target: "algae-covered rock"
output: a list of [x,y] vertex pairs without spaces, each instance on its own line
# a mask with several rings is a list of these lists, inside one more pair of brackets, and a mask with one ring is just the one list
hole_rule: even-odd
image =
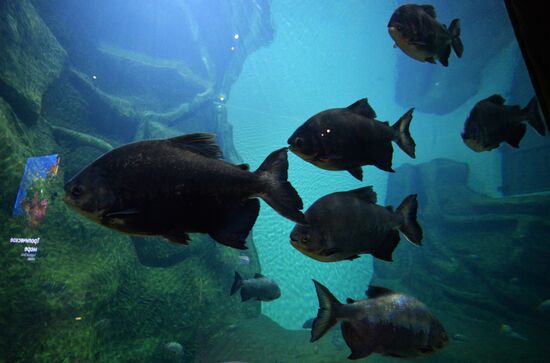
[[9,102],[14,110],[24,122],[34,122],[42,110],[42,96],[52,81],[57,78],[63,67],[66,57],[66,53],[34,8],[28,0],[6,0],[0,2],[0,95]]
[[[138,6],[124,1],[101,1],[87,2],[40,0],[0,2],[0,263],[4,268],[0,278],[0,362],[162,362],[192,362],[210,339],[240,321],[260,315],[260,302],[241,303],[238,298],[228,296],[236,270],[248,276],[261,271],[252,236],[247,241],[250,250],[239,251],[217,244],[205,235],[193,235],[190,246],[174,246],[163,239],[131,237],[90,222],[69,210],[58,196],[63,194],[63,183],[104,152],[125,143],[145,138],[162,138],[195,131],[214,132],[227,160],[238,161],[226,112],[219,95],[226,95],[248,53],[270,40],[271,33],[268,2],[233,3],[201,2],[191,6],[178,1],[155,2],[141,1]],[[12,218],[12,209],[27,157],[58,153],[61,159],[58,176],[50,185],[48,212],[41,223],[30,227],[23,218]],[[24,246],[10,243],[10,237],[40,237],[36,259],[33,263],[22,256]],[[168,12],[166,22],[158,23],[145,8]],[[177,342],[182,348],[177,354],[165,348],[169,342]],[[133,26],[115,31],[110,26],[122,22]],[[232,36],[236,31],[244,37],[241,48]],[[217,17],[217,31],[212,32],[212,18]],[[163,39],[177,39],[177,44],[164,43]],[[161,32],[149,31],[156,24]],[[179,37],[172,37],[174,28]]]

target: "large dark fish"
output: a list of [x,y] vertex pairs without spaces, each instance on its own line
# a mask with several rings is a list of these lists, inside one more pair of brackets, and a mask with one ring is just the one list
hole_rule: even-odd
[[230,295],[236,294],[235,293],[240,290],[241,301],[246,301],[252,298],[261,301],[271,301],[280,297],[281,293],[280,289],[276,282],[258,273],[255,274],[253,278],[244,280],[237,271],[235,272],[235,276],[233,284],[231,288]]
[[448,341],[448,336],[442,324],[429,310],[426,305],[413,297],[405,295],[380,287],[370,286],[366,293],[368,298],[360,300],[347,299],[347,304],[340,303],[328,289],[317,281],[313,280],[316,290],[320,306],[311,333],[311,342],[315,341],[322,337],[333,325],[340,321],[343,337],[352,352],[347,359],[358,359],[366,357],[373,353],[402,358],[412,358],[433,352],[444,347]]
[[436,20],[435,8],[431,5],[422,5],[408,4],[398,7],[391,17],[388,26],[389,33],[395,42],[396,47],[398,47],[409,56],[422,62],[426,62],[434,63],[437,58],[445,67],[448,66],[448,59],[450,55],[452,47],[457,56],[461,57],[463,53],[463,46],[460,36],[460,23],[459,19],[454,19],[448,28]]
[[116,230],[137,235],[160,235],[176,243],[188,244],[188,233],[207,233],[215,240],[225,245],[240,249],[246,249],[245,240],[255,222],[259,212],[259,196],[280,214],[298,223],[304,223],[304,216],[300,210],[303,206],[301,199],[295,190],[287,180],[287,149],[283,148],[271,153],[255,172],[250,172],[246,165],[234,165],[221,160],[221,152],[212,134],[198,133],[168,139],[141,141],[119,147],[103,155],[86,167],[65,185],[65,202],[72,208],[95,222]]
[[423,232],[416,219],[417,211],[417,204],[416,195],[409,195],[395,211],[390,207],[383,207],[376,204],[377,196],[370,186],[348,191],[333,193],[325,196],[316,201],[305,213],[307,225],[296,225],[290,234],[291,244],[302,253],[314,259],[324,262],[331,262],[343,260],[353,260],[361,254],[370,254],[382,260],[392,261],[392,254],[400,239],[399,230],[403,233],[409,241],[417,245],[421,243]]
[[396,142],[403,151],[413,158],[415,157],[415,143],[409,132],[409,127],[414,109],[410,108],[392,127],[388,123],[376,120],[376,113],[369,104],[366,97],[345,108],[340,108],[325,110],[313,116],[297,129],[288,140],[291,151],[303,159],[323,169],[330,170],[347,170],[357,179],[362,180],[362,165],[374,165],[383,170],[393,172],[392,165],[393,148],[392,141]]
[[477,152],[488,151],[498,147],[501,142],[506,142],[517,149],[521,140],[524,136],[526,132],[526,126],[523,122],[527,122],[541,135],[545,135],[545,129],[543,120],[538,110],[538,106],[536,98],[531,99],[529,103],[523,110],[517,105],[507,106],[503,97],[497,94],[480,101],[474,106],[465,122],[464,131],[461,135],[464,143],[471,149]]

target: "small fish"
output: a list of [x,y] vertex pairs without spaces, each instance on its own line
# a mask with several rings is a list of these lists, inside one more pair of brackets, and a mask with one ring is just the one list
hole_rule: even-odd
[[373,353],[402,358],[412,358],[433,352],[444,347],[448,342],[448,336],[442,324],[429,310],[423,303],[412,297],[398,293],[382,287],[370,286],[366,293],[369,298],[360,300],[347,299],[347,304],[340,303],[328,289],[313,279],[318,297],[320,307],[311,332],[311,342],[318,340],[334,325],[340,321],[343,338],[351,350],[348,359],[358,359],[366,357]]
[[66,183],[64,200],[68,206],[93,221],[109,228],[135,235],[160,235],[175,243],[188,245],[189,233],[207,233],[219,243],[238,249],[246,249],[245,240],[257,218],[260,205],[257,197],[261,198],[282,215],[298,223],[304,223],[303,204],[297,192],[287,180],[287,148],[282,148],[270,154],[256,172],[250,172],[247,165],[234,165],[221,160],[221,151],[214,141],[214,134],[196,133],[167,139],[141,141],[125,145],[108,152],[97,159]]
[[361,181],[363,176],[361,165],[373,165],[384,171],[393,172],[392,165],[393,150],[392,141],[396,143],[410,157],[415,158],[415,143],[410,134],[409,126],[412,119],[413,107],[408,111],[391,127],[388,123],[376,120],[376,114],[366,98],[364,98],[345,108],[340,108],[325,110],[311,117],[294,132],[288,140],[290,150],[304,160],[326,170],[346,170]]
[[529,340],[525,337],[514,331],[510,325],[506,324],[502,324],[500,327],[500,333],[504,335],[511,338],[520,340],[525,341]]
[[506,142],[514,148],[518,148],[521,140],[524,136],[526,132],[526,121],[541,135],[545,135],[545,128],[542,117],[538,111],[538,103],[536,98],[532,98],[528,105],[523,109],[516,105],[504,105],[505,99],[497,93],[485,99],[480,101],[474,106],[465,122],[464,131],[461,135],[464,143],[472,150],[478,152],[489,151],[498,147],[502,142]]
[[377,258],[387,261],[392,261],[392,254],[400,239],[399,230],[403,233],[407,239],[416,245],[420,245],[423,235],[422,229],[416,220],[418,204],[415,195],[408,196],[395,211],[390,207],[376,205],[377,197],[371,186],[344,192],[338,192],[327,195],[316,201],[305,213],[307,225],[296,225],[290,235],[291,244],[305,255],[322,262],[332,262],[344,260],[352,260],[359,257],[359,254],[370,254]]
[[456,19],[452,20],[448,28],[436,20],[436,15],[435,8],[431,5],[422,5],[409,4],[398,7],[392,15],[388,24],[388,30],[390,35],[395,42],[395,47],[399,47],[402,51],[410,57],[418,61],[434,63],[438,59],[442,65],[447,67],[452,48],[459,58],[463,55],[464,47],[460,37],[460,20]]
[[239,255],[238,258],[239,264],[242,265],[246,265],[250,264],[250,260],[249,256],[243,255]]
[[315,321],[315,318],[311,318],[307,320],[303,323],[302,328],[305,329],[311,329],[313,325],[314,319]]
[[261,301],[271,301],[280,297],[281,293],[280,289],[276,282],[258,273],[255,274],[253,278],[244,280],[237,271],[235,272],[235,276],[233,284],[231,288],[230,295],[235,294],[240,288],[241,301],[246,301],[252,298]]

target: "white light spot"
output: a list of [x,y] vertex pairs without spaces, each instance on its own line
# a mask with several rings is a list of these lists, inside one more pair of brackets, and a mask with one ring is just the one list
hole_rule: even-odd
[[238,33],[235,33],[233,37],[234,37],[235,40],[238,40],[240,36],[239,35]]
[[231,46],[230,50],[233,51],[235,50],[235,47],[233,46]]
[[224,96],[220,96],[219,99],[221,102],[225,101],[225,97]]
[[96,75],[92,75],[92,79],[95,80],[97,79]]
[[327,129],[326,132],[329,133],[332,131],[329,129]]

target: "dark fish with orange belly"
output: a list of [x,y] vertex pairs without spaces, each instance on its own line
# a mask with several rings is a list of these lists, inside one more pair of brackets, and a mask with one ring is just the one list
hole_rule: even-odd
[[448,336],[445,329],[439,320],[431,313],[426,305],[415,298],[382,287],[370,286],[366,293],[368,298],[360,300],[347,299],[347,304],[340,303],[328,289],[317,281],[313,280],[320,305],[317,317],[313,323],[311,334],[311,342],[315,341],[322,337],[333,325],[340,321],[343,338],[352,352],[347,358],[353,360],[367,357],[372,353],[401,358],[413,358],[434,352],[446,346],[448,342]]
[[502,96],[496,94],[480,101],[474,106],[465,122],[464,131],[461,135],[464,143],[472,150],[478,152],[489,151],[498,147],[502,142],[506,142],[514,148],[518,148],[521,140],[524,136],[526,132],[526,127],[525,122],[529,123],[540,135],[545,135],[545,128],[543,120],[538,110],[538,104],[536,98],[533,98],[526,107],[522,109],[517,105],[504,105],[505,101]]
[[347,170],[357,179],[362,180],[362,165],[373,165],[384,171],[393,172],[392,165],[393,149],[392,142],[396,142],[399,147],[411,157],[415,157],[415,143],[409,132],[409,127],[414,109],[410,108],[392,127],[388,123],[376,120],[376,113],[369,104],[368,100],[364,98],[345,108],[340,108],[325,110],[311,117],[294,132],[288,140],[290,150],[304,160],[326,170]]
[[198,133],[168,139],[141,141],[122,146],[103,155],[86,167],[66,184],[64,200],[70,207],[91,220],[112,229],[134,235],[160,235],[175,243],[188,244],[188,233],[207,233],[217,242],[238,249],[246,249],[245,240],[256,220],[260,206],[257,196],[265,201],[280,214],[298,223],[305,223],[302,200],[287,179],[287,148],[272,152],[255,172],[248,171],[247,165],[234,165],[221,160],[221,152],[212,134]]
[[321,198],[311,205],[305,213],[307,225],[296,225],[290,234],[291,244],[306,256],[322,262],[333,262],[358,258],[360,254],[370,254],[377,258],[387,261],[392,261],[392,254],[400,240],[399,230],[405,235],[407,239],[416,245],[420,245],[423,234],[422,230],[416,219],[418,203],[415,195],[408,196],[395,211],[390,207],[384,207],[376,204],[377,194],[369,186],[349,191],[332,193]]
[[395,46],[398,47],[405,53],[412,58],[420,61],[433,63],[437,60],[446,67],[452,48],[459,58],[462,56],[464,47],[460,38],[460,23],[459,19],[454,19],[448,28],[436,20],[436,15],[434,7],[430,5],[422,5],[409,4],[398,7],[391,17],[387,27],[390,35],[395,42]]

